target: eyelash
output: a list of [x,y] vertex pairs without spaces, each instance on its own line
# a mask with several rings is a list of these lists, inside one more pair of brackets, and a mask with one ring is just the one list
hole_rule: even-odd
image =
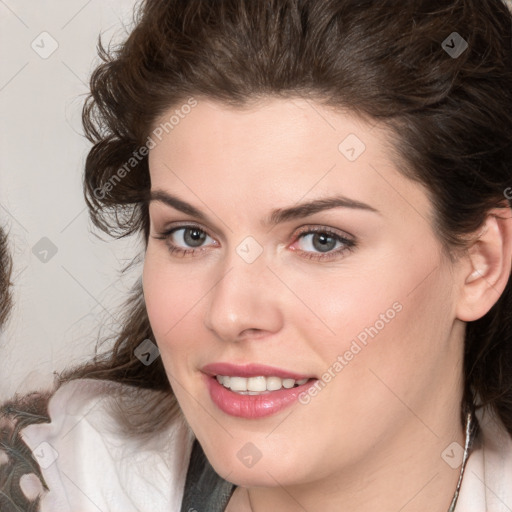
[[[314,227],[305,227],[301,229],[294,235],[293,241],[289,246],[296,244],[299,240],[307,235],[316,234],[324,234],[335,239],[335,241],[341,243],[342,247],[325,253],[305,251],[298,249],[290,249],[298,253],[304,258],[310,260],[327,261],[331,261],[339,257],[346,252],[352,252],[357,246],[355,239],[344,236],[330,228],[321,226]],[[207,230],[198,225],[189,224],[175,226],[153,237],[156,239],[165,241],[170,254],[178,257],[197,256],[206,251],[209,247],[202,247],[185,249],[176,245],[171,242],[171,238],[174,233],[182,229],[194,229],[200,231],[209,237],[215,240],[213,236],[209,234]]]

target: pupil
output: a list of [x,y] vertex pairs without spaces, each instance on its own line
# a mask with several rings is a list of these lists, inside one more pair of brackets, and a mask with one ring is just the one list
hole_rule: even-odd
[[313,247],[320,252],[327,252],[335,248],[336,244],[336,239],[331,236],[327,234],[323,233],[313,235]]
[[196,229],[187,229],[184,234],[184,239],[187,245],[194,247],[198,247],[202,245],[207,235],[203,231]]

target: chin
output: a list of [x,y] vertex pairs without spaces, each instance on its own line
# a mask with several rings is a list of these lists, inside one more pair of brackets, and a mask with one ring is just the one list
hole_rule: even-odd
[[205,453],[215,471],[222,477],[238,486],[249,487],[274,487],[278,485],[293,485],[307,480],[307,475],[297,469],[304,465],[287,457],[287,454],[276,451],[267,443],[266,447],[268,451],[264,449],[260,451],[256,448],[256,444],[260,445],[264,443],[247,441],[241,442],[232,441],[226,449],[217,446],[213,451],[205,448]]

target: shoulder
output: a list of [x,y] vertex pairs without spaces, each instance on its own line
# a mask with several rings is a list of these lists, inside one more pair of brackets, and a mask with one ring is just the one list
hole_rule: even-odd
[[480,427],[480,431],[466,466],[456,510],[464,512],[480,512],[484,510],[490,510],[494,512],[509,512],[512,508],[512,438],[501,421],[488,407],[477,412]]
[[174,398],[163,392],[137,388],[114,382],[89,379],[78,379],[62,385],[48,401],[48,422],[28,425],[19,432],[37,462],[48,490],[41,496],[40,511],[93,511],[127,512],[139,510],[160,510],[179,511],[193,439],[193,435],[177,410]]

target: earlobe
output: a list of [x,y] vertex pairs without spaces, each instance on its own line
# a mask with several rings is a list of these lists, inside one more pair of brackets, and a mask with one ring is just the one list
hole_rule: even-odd
[[489,212],[484,224],[467,251],[464,280],[462,290],[457,309],[457,318],[463,321],[474,321],[484,316],[497,301],[503,292],[509,280],[512,264],[512,221],[511,208],[495,208]]

